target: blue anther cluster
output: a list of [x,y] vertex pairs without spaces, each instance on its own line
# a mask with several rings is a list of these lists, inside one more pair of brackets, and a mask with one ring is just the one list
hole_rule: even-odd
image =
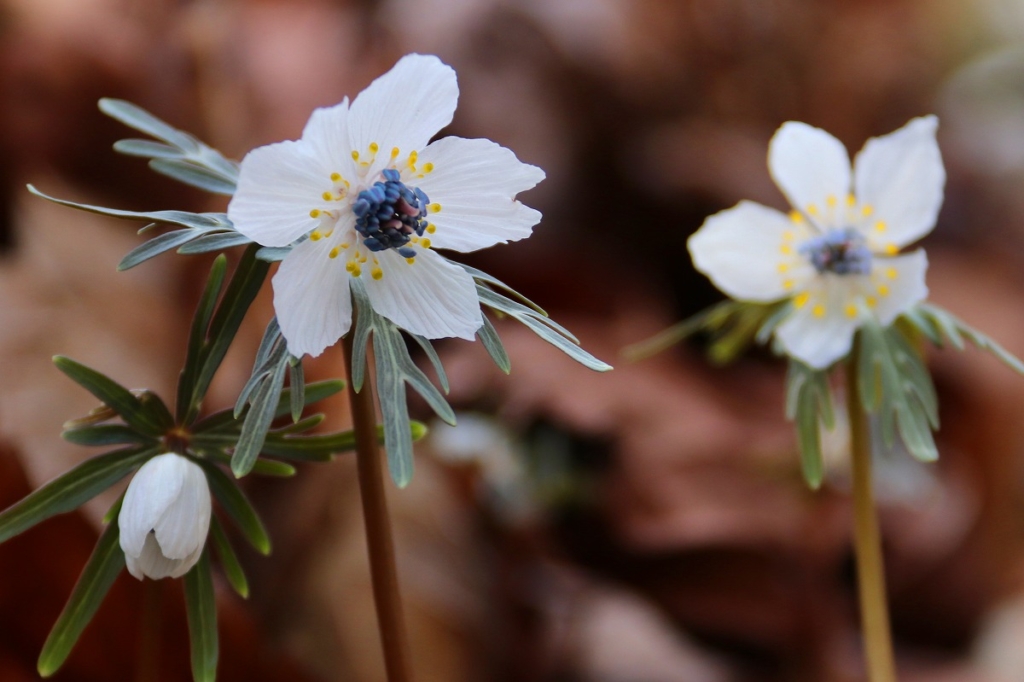
[[818,272],[830,272],[843,275],[850,274],[870,274],[872,265],[872,255],[863,236],[854,229],[846,228],[831,231],[824,235],[809,239],[800,246],[800,252],[807,255]]
[[400,172],[392,169],[383,170],[384,181],[378,181],[371,187],[359,193],[352,209],[357,217],[356,229],[363,238],[363,243],[370,251],[377,252],[392,248],[405,258],[415,257],[416,253],[412,248],[406,247],[413,235],[422,236],[427,226],[426,216],[429,199],[420,188],[410,188],[400,181]]

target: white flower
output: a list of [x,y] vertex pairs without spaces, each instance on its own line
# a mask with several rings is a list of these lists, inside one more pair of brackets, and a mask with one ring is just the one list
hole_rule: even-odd
[[145,576],[155,579],[183,576],[198,561],[205,543],[211,519],[211,498],[206,476],[198,465],[186,458],[173,453],[166,453],[148,460],[138,471],[128,486],[119,515],[120,541],[129,572],[140,580]]
[[428,338],[459,337],[471,340],[483,322],[474,282],[464,270],[437,255],[432,247],[470,251],[529,236],[541,213],[514,201],[515,195],[536,185],[545,175],[539,168],[520,162],[511,151],[485,139],[443,138],[428,145],[430,138],[451,121],[459,97],[455,72],[434,56],[407,55],[388,73],[377,79],[353,101],[314,111],[300,139],[257,148],[243,158],[237,190],[227,210],[238,231],[265,246],[285,246],[307,236],[286,256],[273,280],[275,311],[292,355],[317,355],[349,330],[351,322],[350,278],[360,277],[374,310],[404,329]]
[[856,331],[871,314],[885,327],[928,295],[924,277],[928,262],[922,249],[902,256],[897,253],[932,230],[942,202],[945,173],[936,139],[937,118],[930,116],[915,119],[894,133],[869,140],[856,158],[853,170],[843,144],[822,130],[797,122],[787,122],[775,133],[769,148],[768,162],[771,175],[794,208],[789,215],[749,201],[709,217],[687,243],[695,266],[727,294],[742,301],[769,302],[791,298],[793,311],[774,332],[788,354],[820,370],[848,354]]

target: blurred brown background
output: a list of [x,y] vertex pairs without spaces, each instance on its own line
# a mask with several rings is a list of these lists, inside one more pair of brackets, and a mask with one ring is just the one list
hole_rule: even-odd
[[[534,297],[617,370],[601,376],[580,368],[521,328],[500,326],[514,364],[511,378],[496,371],[478,346],[442,344],[463,426],[420,445],[415,481],[393,497],[400,565],[419,680],[423,682],[807,682],[861,680],[842,432],[830,444],[830,478],[817,494],[802,485],[792,427],[783,420],[781,365],[762,353],[726,369],[710,367],[695,344],[631,366],[617,357],[621,348],[720,298],[690,267],[684,241],[708,214],[747,198],[783,207],[764,166],[768,139],[785,119],[823,126],[856,151],[867,137],[891,132],[912,117],[935,111],[949,177],[945,206],[928,245],[933,298],[1021,355],[1024,344],[1024,3],[1013,0],[0,0],[0,504],[7,505],[87,455],[59,440],[60,423],[92,408],[92,399],[51,368],[50,355],[67,354],[128,384],[170,394],[184,353],[184,336],[210,259],[166,255],[123,274],[114,265],[139,239],[131,225],[56,208],[26,194],[27,181],[54,195],[130,209],[222,210],[225,203],[151,173],[142,162],[113,154],[110,143],[131,133],[95,109],[100,96],[128,98],[237,158],[256,145],[298,136],[311,109],[353,95],[408,51],[434,52],[457,69],[463,94],[450,134],[495,139],[548,172],[548,180],[522,198],[546,215],[532,239],[465,258]],[[896,640],[903,681],[1012,682],[1024,678],[1024,381],[977,351],[931,357],[942,402],[941,463],[925,467],[898,451],[877,465]],[[248,603],[221,589],[221,680],[383,680],[352,463],[345,458],[290,479],[248,483],[277,543],[270,559],[243,553],[254,591]],[[35,657],[91,548],[106,499],[0,546],[0,680],[35,680]],[[124,575],[57,680],[187,680],[187,639],[178,584],[140,584]],[[211,409],[233,403],[271,310],[262,297],[210,395]],[[337,351],[309,363],[308,377],[342,375]],[[331,427],[346,425],[342,399],[328,404]]]

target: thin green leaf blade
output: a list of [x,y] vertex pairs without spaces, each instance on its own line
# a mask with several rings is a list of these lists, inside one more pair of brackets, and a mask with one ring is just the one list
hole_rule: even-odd
[[215,596],[208,547],[204,549],[197,564],[184,576],[184,586],[193,678],[195,682],[215,682],[219,647]]
[[224,509],[236,524],[253,547],[262,554],[267,555],[271,552],[271,541],[263,524],[255,510],[237,483],[215,464],[201,460],[196,460],[205,471],[210,485],[211,491]]
[[43,677],[49,677],[59,670],[67,658],[82,632],[95,614],[112,585],[125,565],[125,558],[119,544],[119,530],[115,516],[101,535],[96,546],[76,584],[68,601],[58,618],[44,644],[37,663],[38,672]]

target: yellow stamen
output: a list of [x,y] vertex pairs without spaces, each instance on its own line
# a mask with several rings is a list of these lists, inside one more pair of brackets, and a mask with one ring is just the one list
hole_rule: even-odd
[[833,195],[828,195],[826,199],[826,203],[829,208],[834,208],[837,204],[837,198]]
[[374,267],[371,271],[371,275],[374,280],[380,280],[383,276],[383,271],[379,268]]
[[865,204],[861,209],[863,217],[867,217],[873,214],[874,210],[873,205]]
[[856,199],[854,195],[852,194],[848,194],[846,198],[846,202],[849,207],[852,207],[856,205]]
[[400,153],[400,149],[397,147],[393,147],[391,151],[391,158],[392,160],[398,157]]
[[414,256],[406,259],[406,262],[411,265],[414,264],[415,260]]
[[845,309],[846,315],[851,318],[856,317],[857,313],[857,307],[852,304],[848,304]]
[[878,286],[877,290],[880,296],[887,296],[890,292],[889,287],[883,284]]
[[788,254],[786,255],[792,254],[793,250],[792,245],[785,243],[780,246],[780,251],[784,254]]
[[318,230],[314,230],[310,235],[310,239],[313,241],[317,241],[321,239],[322,235]]
[[877,300],[873,297],[868,296],[870,297],[866,297],[866,303],[869,308],[872,308],[876,306],[877,302]]
[[791,279],[787,279],[783,281],[783,288],[787,290],[788,290],[792,289],[795,285],[795,281]]
[[378,143],[374,142],[371,142],[369,146],[369,151],[374,154],[375,154],[379,151],[379,147]]
[[336,183],[340,181],[342,177],[339,172],[335,172],[330,175],[330,179],[334,182]]
[[316,219],[314,218],[318,218],[321,214],[321,211],[318,209],[312,209],[309,213],[310,217]]
[[804,292],[797,295],[793,300],[794,306],[798,309],[803,307],[807,303],[810,298],[810,293]]
[[890,279],[895,279],[898,277],[898,273],[897,269],[891,267],[886,270],[886,276]]
[[339,248],[340,247],[336,246],[329,251],[329,258],[334,259],[339,255]]
[[329,192],[324,191],[322,195],[323,200],[328,201],[330,201],[334,199],[333,195]]
[[424,164],[422,171],[425,174],[429,174],[434,169],[434,165],[432,163],[428,162],[429,163]]
[[429,212],[434,213],[440,212],[442,208],[440,204],[435,202],[428,205]]
[[820,304],[816,304],[812,310],[812,313],[814,316],[819,318],[825,316],[825,307]]
[[353,150],[351,153],[351,156],[354,161],[358,161],[360,157],[360,155],[358,151]]
[[806,211],[808,215],[814,216],[818,216],[818,207],[814,204],[808,204]]
[[431,243],[430,239],[426,238],[422,238],[420,241],[422,247],[425,248],[429,249],[431,247]]
[[880,233],[886,231],[888,225],[883,221],[879,221],[875,223],[875,230]]
[[894,244],[890,243],[885,246],[884,249],[885,253],[889,255],[894,255],[898,253],[899,247]]
[[787,272],[790,268],[790,265],[786,263],[779,263],[777,267],[779,273],[783,273]]
[[782,234],[782,238],[787,241],[791,241],[791,240],[795,239],[795,233],[790,230],[785,230]]
[[792,222],[796,224],[801,224],[804,220],[803,215],[798,211],[794,209],[790,211],[789,216]]

